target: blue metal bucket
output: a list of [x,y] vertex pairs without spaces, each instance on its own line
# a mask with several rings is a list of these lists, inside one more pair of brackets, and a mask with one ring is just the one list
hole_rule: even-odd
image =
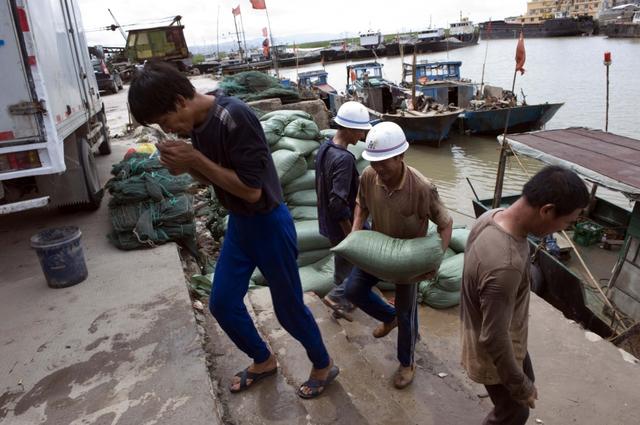
[[88,274],[81,242],[81,231],[76,226],[67,226],[63,227],[44,230],[31,237],[31,247],[36,250],[43,271],[49,286],[53,288],[62,288],[71,286],[79,283],[85,280]]

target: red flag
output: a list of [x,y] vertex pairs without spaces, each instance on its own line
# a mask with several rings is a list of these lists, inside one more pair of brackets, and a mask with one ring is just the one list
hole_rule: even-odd
[[251,3],[253,8],[256,9],[266,9],[266,5],[265,0],[250,0]]
[[263,27],[262,32],[263,37],[267,37],[268,36],[268,32],[267,27]]
[[232,12],[234,16],[236,16],[240,15],[241,11],[240,13],[240,6],[239,4],[236,8],[232,8]]
[[521,31],[517,46],[515,59],[516,61],[516,71],[520,71],[522,76],[525,71],[524,66],[526,58],[526,54],[525,50],[523,33]]

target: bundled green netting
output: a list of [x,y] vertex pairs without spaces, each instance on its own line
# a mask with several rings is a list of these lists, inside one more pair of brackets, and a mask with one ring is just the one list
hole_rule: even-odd
[[192,252],[196,253],[194,214],[191,196],[185,193],[190,189],[194,182],[190,175],[173,176],[162,166],[157,158],[150,158],[148,154],[135,154],[112,167],[113,178],[107,182],[106,187],[112,197],[109,203],[109,215],[113,230],[107,237],[117,247],[124,250],[151,247],[171,241],[179,242]]
[[149,231],[149,227],[152,227],[166,223],[188,223],[193,220],[194,215],[191,197],[183,194],[157,202],[152,202],[148,201],[144,202],[113,206],[109,210],[109,214],[113,229],[119,232],[137,229]]
[[227,77],[217,86],[230,96],[235,96],[246,102],[271,98],[280,98],[283,103],[291,103],[299,100],[300,96],[297,90],[283,87],[278,79],[261,72],[255,71],[247,71]]
[[113,229],[112,233],[108,237],[111,242],[120,249],[128,250],[146,247],[150,247],[170,241],[176,241],[181,242],[190,247],[194,247],[193,242],[195,235],[195,225],[193,221],[194,215],[191,197],[184,194],[157,202],[149,201],[124,205],[114,206],[109,209],[109,214]]
[[167,169],[162,169],[149,172],[144,171],[139,175],[135,175],[122,180],[114,178],[108,181],[105,186],[108,190],[112,197],[109,203],[110,206],[120,205],[125,204],[144,201],[150,199],[159,201],[187,191],[194,182],[191,176],[187,174],[176,176],[171,175]]
[[165,168],[160,162],[158,157],[150,158],[148,154],[144,153],[135,153],[127,159],[113,165],[111,172],[115,179],[122,180],[148,172],[158,171]]

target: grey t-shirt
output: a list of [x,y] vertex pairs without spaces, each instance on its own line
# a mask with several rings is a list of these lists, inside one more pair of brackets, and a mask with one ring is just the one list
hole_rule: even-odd
[[465,251],[461,296],[462,352],[462,363],[470,378],[477,382],[487,385],[503,384],[515,399],[526,399],[531,393],[533,385],[523,371],[523,362],[527,352],[529,299],[530,299],[530,274],[529,245],[526,238],[518,238],[508,233],[494,221],[494,215],[501,210],[493,210],[485,213],[477,221],[470,234]]

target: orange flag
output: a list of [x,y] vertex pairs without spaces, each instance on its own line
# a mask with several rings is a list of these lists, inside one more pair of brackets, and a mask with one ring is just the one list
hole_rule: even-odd
[[516,61],[516,71],[520,71],[522,76],[525,71],[524,66],[526,59],[526,53],[524,43],[524,39],[523,32],[521,31],[517,46],[515,59]]
[[253,9],[266,9],[266,4],[265,0],[250,0],[250,1],[252,5]]

